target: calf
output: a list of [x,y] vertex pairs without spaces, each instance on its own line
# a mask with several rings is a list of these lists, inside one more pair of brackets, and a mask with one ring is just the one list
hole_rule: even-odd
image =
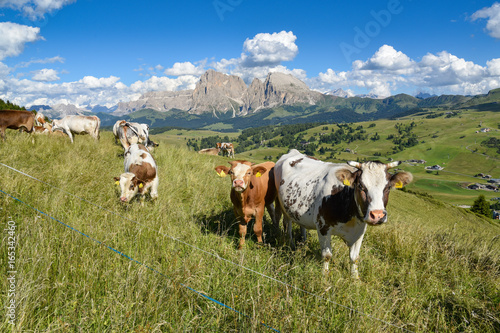
[[53,125],[52,130],[63,130],[69,137],[73,144],[73,134],[83,134],[87,133],[96,140],[98,140],[100,136],[99,133],[100,123],[100,119],[96,116],[69,115],[59,120],[53,120]]
[[124,155],[124,173],[113,179],[120,185],[121,193],[120,199],[122,203],[130,202],[137,194],[141,194],[141,203],[150,188],[151,189],[150,194],[153,200],[158,197],[158,182],[159,184],[156,162],[144,145],[132,144],[126,151]]
[[33,131],[35,120],[33,113],[29,111],[19,110],[0,110],[0,133],[3,141],[5,141],[5,129],[16,129],[23,130],[30,133]]
[[219,166],[215,168],[216,172],[222,177],[228,174],[231,176],[232,184],[230,195],[235,215],[239,221],[239,231],[240,239],[238,248],[240,249],[244,246],[247,229],[247,225],[254,216],[255,218],[254,229],[258,242],[262,244],[262,224],[265,208],[267,208],[275,227],[278,227],[279,219],[275,216],[275,212],[273,203],[276,198],[276,190],[274,185],[273,162],[267,162],[255,165],[247,161],[229,161],[231,167]]
[[278,160],[274,170],[279,199],[291,241],[291,220],[303,227],[309,229],[316,229],[324,261],[324,271],[327,272],[332,255],[331,246],[331,235],[336,235],[342,238],[349,248],[351,264],[351,274],[354,279],[359,279],[357,263],[360,249],[367,225],[374,226],[387,222],[387,213],[386,208],[390,189],[396,187],[402,187],[412,181],[412,175],[406,172],[402,172],[391,175],[387,171],[402,162],[394,162],[387,164],[379,162],[374,162],[339,164],[327,163],[309,158],[293,149]]

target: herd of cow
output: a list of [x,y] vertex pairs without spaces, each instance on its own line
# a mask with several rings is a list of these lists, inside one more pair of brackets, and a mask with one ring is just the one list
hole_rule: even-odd
[[[292,149],[275,163],[269,162],[254,164],[248,161],[238,160],[229,160],[230,167],[221,165],[214,168],[221,178],[230,174],[231,182],[230,197],[239,226],[239,249],[244,246],[248,223],[255,217],[253,229],[258,241],[262,243],[264,209],[267,209],[275,227],[279,230],[279,221],[283,215],[283,227],[292,244],[292,222],[296,223],[302,228],[303,238],[307,229],[316,229],[324,262],[324,271],[327,272],[332,255],[331,240],[332,235],[340,236],[349,248],[352,278],[358,279],[358,262],[360,249],[367,226],[378,226],[388,221],[386,207],[391,188],[401,188],[412,181],[412,174],[403,171],[392,174],[387,171],[397,166],[400,162],[383,163],[370,161],[362,163],[358,162],[349,162],[345,164],[335,164],[317,160]],[[156,144],[149,140],[149,126],[119,120],[112,129],[116,139],[124,147],[124,173],[114,178],[121,189],[120,202],[128,202],[137,194],[141,194],[141,203],[148,190],[152,199],[158,198],[158,182],[157,165],[150,151]],[[99,121],[98,117],[68,116],[60,120],[52,121],[52,130],[61,129],[72,139],[71,133],[86,132],[99,139]],[[6,128],[33,130],[35,120],[32,112],[22,111],[0,111],[0,128],[3,140]],[[217,154],[223,149],[234,151],[232,145],[222,148],[223,144],[217,144]]]
[[292,244],[292,221],[301,226],[304,239],[306,229],[316,229],[324,262],[324,271],[327,272],[332,255],[331,244],[331,236],[336,235],[343,239],[349,248],[351,265],[351,274],[354,279],[359,279],[357,263],[360,249],[367,225],[376,226],[387,222],[387,207],[389,193],[392,188],[400,188],[412,181],[412,175],[407,172],[399,172],[391,175],[388,170],[397,166],[400,162],[383,163],[379,162],[349,162],[345,164],[337,164],[320,161],[305,155],[296,150],[292,149],[275,163],[267,162],[255,165],[247,161],[229,161],[230,167],[219,165],[215,169],[219,176],[231,175],[232,184],[230,196],[235,214],[239,220],[240,248],[244,245],[248,222],[255,216],[254,229],[258,241],[262,243],[262,219],[266,207],[275,227],[279,227],[279,220],[283,214],[283,226]]

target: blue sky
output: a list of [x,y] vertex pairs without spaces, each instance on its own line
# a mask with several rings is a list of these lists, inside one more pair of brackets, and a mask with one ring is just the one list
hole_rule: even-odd
[[118,102],[136,99],[146,91],[192,89],[203,72],[210,68],[226,73],[240,76],[249,84],[254,77],[265,79],[268,72],[279,71],[293,74],[314,89],[324,92],[341,88],[356,94],[372,93],[384,96],[400,93],[416,94],[420,92],[435,94],[479,94],[500,86],[500,3],[493,1],[432,1],[428,0],[332,1],[189,0],[185,1],[79,0],[0,0],[0,97],[22,105],[70,103],[78,105],[113,105]]

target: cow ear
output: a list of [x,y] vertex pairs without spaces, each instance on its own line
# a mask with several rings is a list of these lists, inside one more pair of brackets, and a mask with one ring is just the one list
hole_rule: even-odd
[[387,169],[390,169],[400,165],[403,162],[399,161],[396,161],[386,164]]
[[114,179],[116,185],[119,185],[120,183],[120,177],[116,177],[112,178]]
[[254,168],[252,168],[252,174],[256,177],[260,177],[268,170],[264,167],[262,166],[258,166]]
[[392,176],[390,181],[391,187],[396,188],[402,188],[413,180],[413,177],[411,173],[405,172],[400,172],[398,173],[397,173]]
[[358,169],[361,169],[361,163],[354,161],[348,161],[347,164]]
[[340,169],[342,170],[338,170],[336,174],[337,179],[345,185],[351,187],[354,182],[356,178],[356,173],[354,173],[347,169]]
[[225,166],[219,166],[215,167],[215,170],[220,177],[224,177],[228,174],[229,170],[230,169]]

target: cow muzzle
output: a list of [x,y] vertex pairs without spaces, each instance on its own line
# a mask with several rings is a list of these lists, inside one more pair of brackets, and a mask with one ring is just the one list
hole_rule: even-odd
[[373,210],[371,211],[370,211],[365,221],[371,225],[380,225],[386,222],[387,220],[387,212],[384,210]]
[[128,201],[127,197],[121,197],[120,200],[122,203],[127,203]]
[[246,189],[246,185],[244,181],[245,180],[241,180],[235,179],[233,182],[233,187],[235,191],[241,192],[245,190]]

